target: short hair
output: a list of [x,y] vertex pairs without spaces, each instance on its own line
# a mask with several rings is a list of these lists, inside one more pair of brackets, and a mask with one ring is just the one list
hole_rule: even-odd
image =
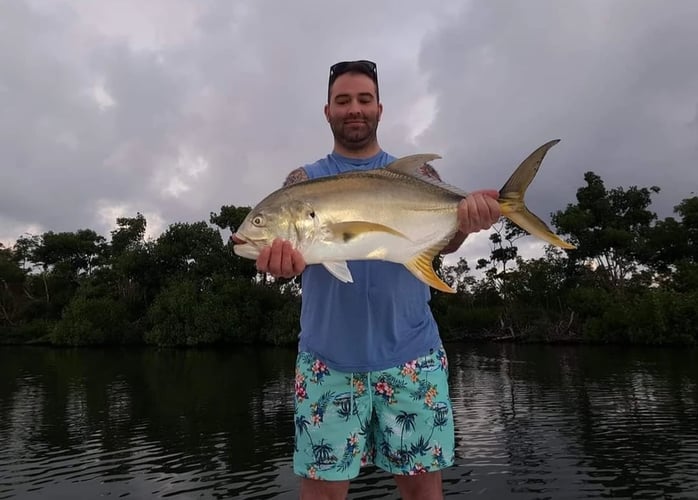
[[328,102],[330,101],[331,93],[331,89],[334,82],[340,75],[347,73],[358,73],[366,75],[375,83],[376,89],[376,98],[379,102],[377,67],[374,62],[367,60],[357,60],[355,61],[344,61],[336,63],[330,67],[328,82]]

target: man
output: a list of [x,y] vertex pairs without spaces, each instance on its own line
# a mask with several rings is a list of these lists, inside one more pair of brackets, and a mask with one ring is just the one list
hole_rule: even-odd
[[[259,271],[286,278],[302,274],[301,330],[296,368],[294,472],[301,477],[301,499],[346,499],[350,479],[357,477],[361,464],[372,463],[393,475],[403,498],[424,500],[442,498],[441,470],[453,464],[454,446],[453,416],[448,391],[447,359],[429,304],[430,290],[401,265],[379,261],[354,261],[348,263],[355,282],[343,284],[319,265],[306,266],[302,255],[286,241],[277,240],[260,254],[256,264]],[[395,159],[379,147],[377,129],[383,110],[379,95],[376,65],[368,60],[336,63],[330,70],[327,101],[324,112],[334,137],[333,153],[312,164],[296,169],[288,175],[285,184],[348,171],[382,168]],[[489,228],[500,216],[497,191],[487,190],[473,193],[460,203],[458,214],[460,230],[442,253],[454,252],[470,233]],[[439,176],[431,166],[424,165],[424,175]]]

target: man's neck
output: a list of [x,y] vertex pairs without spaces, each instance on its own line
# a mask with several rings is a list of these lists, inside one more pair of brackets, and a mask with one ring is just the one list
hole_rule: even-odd
[[335,142],[334,147],[334,153],[345,157],[359,159],[369,158],[379,153],[381,149],[377,141],[363,148],[354,150],[350,150],[346,148]]

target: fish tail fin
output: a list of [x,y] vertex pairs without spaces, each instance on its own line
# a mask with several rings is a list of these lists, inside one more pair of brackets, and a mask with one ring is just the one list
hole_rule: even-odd
[[499,192],[499,201],[502,214],[525,231],[553,245],[566,249],[574,249],[575,247],[558,236],[538,217],[527,209],[524,200],[525,192],[536,174],[548,150],[559,142],[558,138],[541,146],[528,156],[517,168]]

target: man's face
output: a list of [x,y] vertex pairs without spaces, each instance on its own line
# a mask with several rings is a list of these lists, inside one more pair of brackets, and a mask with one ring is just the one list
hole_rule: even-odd
[[369,144],[376,139],[376,133],[382,110],[382,105],[377,101],[376,86],[372,79],[362,73],[346,73],[339,76],[332,85],[329,103],[325,107],[325,114],[336,141],[349,150],[358,150]]

